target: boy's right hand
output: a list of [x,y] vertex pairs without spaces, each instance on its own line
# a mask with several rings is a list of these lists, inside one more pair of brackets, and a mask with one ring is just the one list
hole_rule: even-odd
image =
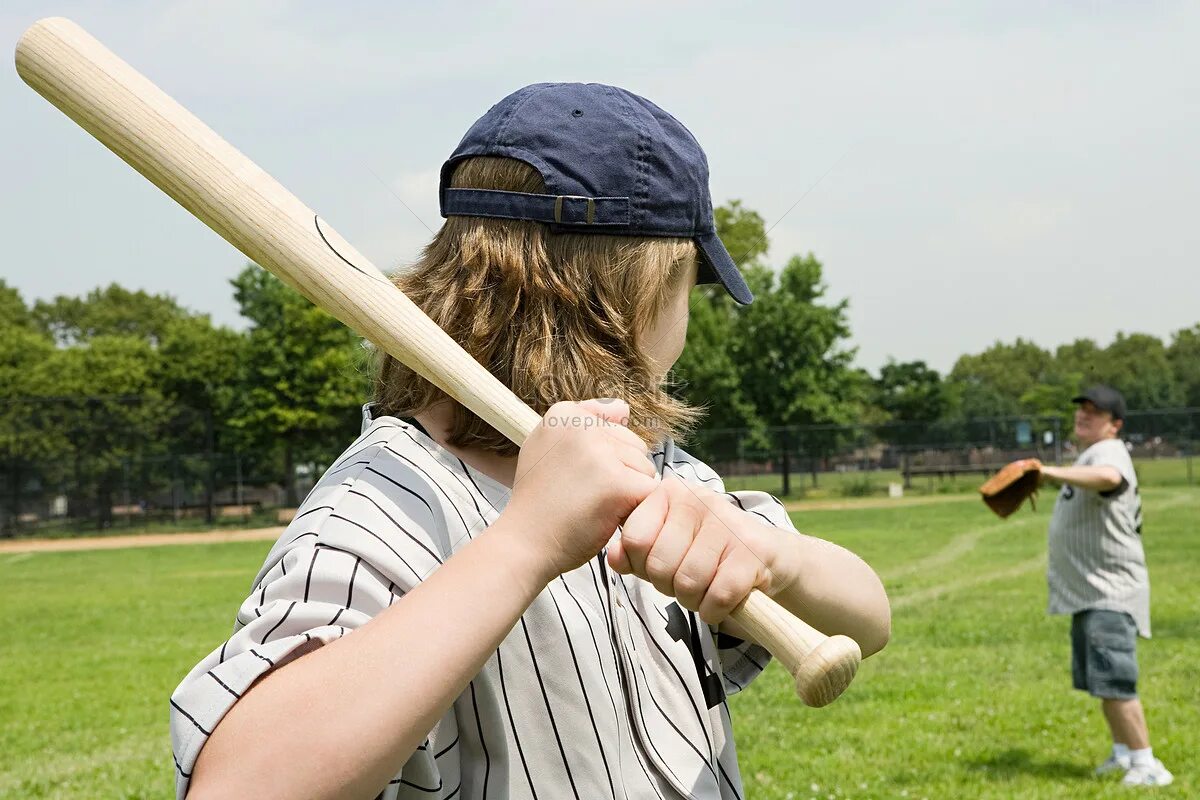
[[500,517],[546,571],[547,580],[584,564],[600,552],[623,521],[658,484],[657,475],[643,440],[626,428],[630,407],[621,400],[589,400],[581,402],[560,402],[551,407],[523,445],[518,458],[512,497]]

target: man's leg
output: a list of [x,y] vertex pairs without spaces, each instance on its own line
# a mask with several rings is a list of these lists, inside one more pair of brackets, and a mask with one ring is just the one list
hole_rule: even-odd
[[1113,737],[1114,753],[1109,761],[1123,761],[1117,751],[1128,752],[1127,770],[1122,783],[1139,786],[1161,786],[1173,782],[1173,776],[1153,754],[1143,709],[1137,694],[1136,625],[1128,614],[1104,610],[1090,610],[1082,619],[1087,690],[1102,701],[1102,709]]
[[1142,706],[1139,698],[1127,699],[1106,699],[1101,700],[1102,709],[1112,735],[1113,742],[1126,745],[1130,751],[1143,750],[1150,747],[1148,731]]
[[[1095,681],[1095,658],[1089,647],[1089,631],[1094,625],[1093,616],[1095,612],[1091,610],[1086,610],[1073,615],[1071,630],[1072,654],[1072,680],[1075,688],[1097,696]],[[1128,771],[1131,765],[1130,751],[1125,736],[1124,729],[1113,725],[1110,721],[1109,726],[1112,733],[1112,751],[1108,758],[1095,769],[1095,775],[1101,776]],[[1113,701],[1102,698],[1106,719],[1108,703]]]

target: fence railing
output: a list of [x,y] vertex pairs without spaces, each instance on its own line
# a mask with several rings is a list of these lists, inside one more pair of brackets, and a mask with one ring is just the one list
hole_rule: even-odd
[[[289,496],[302,497],[338,453],[335,445],[322,461],[296,463],[289,474],[278,457],[232,452],[168,452],[183,439],[167,439],[168,428],[159,428],[157,437],[126,423],[142,419],[123,404],[109,427],[95,417],[105,406],[93,403],[86,437],[59,437],[53,457],[30,457],[18,437],[36,434],[41,420],[7,419],[0,428],[0,535],[68,535],[80,531],[271,524],[289,519]],[[829,483],[860,492],[891,483],[932,487],[960,475],[978,477],[1015,458],[1035,456],[1049,463],[1070,462],[1077,453],[1071,438],[1071,420],[1064,416],[1011,417],[874,425],[818,425],[746,429],[704,429],[685,446],[733,484],[752,484],[784,496]],[[1178,469],[1153,471],[1183,485],[1200,480],[1191,464],[1200,436],[1200,408],[1130,412],[1121,432],[1135,459],[1178,462]],[[206,416],[189,409],[158,409],[158,416],[195,432],[192,441],[205,441]]]

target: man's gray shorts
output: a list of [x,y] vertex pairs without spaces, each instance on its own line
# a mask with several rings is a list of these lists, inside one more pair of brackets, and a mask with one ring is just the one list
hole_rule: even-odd
[[1072,645],[1072,668],[1074,688],[1087,692],[1096,697],[1107,699],[1132,699],[1137,697],[1136,686],[1138,674],[1136,655],[1137,626],[1129,614],[1110,610],[1091,609],[1073,614],[1071,631]]

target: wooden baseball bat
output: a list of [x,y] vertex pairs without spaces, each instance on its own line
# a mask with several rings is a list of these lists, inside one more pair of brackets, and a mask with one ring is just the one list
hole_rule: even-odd
[[[541,418],[468,354],[388,280],[386,276],[278,182],[76,24],[60,17],[37,21],[22,36],[16,47],[16,69],[24,81],[118,156],[252,260],[272,272],[317,305],[439,387],[520,446]],[[794,674],[798,694],[807,705],[822,706],[836,698],[851,682],[862,656],[858,645],[846,636],[826,637],[756,590],[733,613],[732,618]]]

